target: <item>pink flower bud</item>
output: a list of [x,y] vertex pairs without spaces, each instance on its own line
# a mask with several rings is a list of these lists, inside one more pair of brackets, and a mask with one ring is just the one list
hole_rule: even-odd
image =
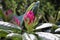
[[28,11],[24,17],[24,20],[27,20],[28,17],[29,21],[28,24],[29,24],[34,21],[35,17],[33,11]]
[[14,20],[17,25],[20,26],[20,22],[18,18],[14,16]]
[[9,9],[10,10],[7,10],[5,15],[9,16],[10,15],[14,12],[13,11]]

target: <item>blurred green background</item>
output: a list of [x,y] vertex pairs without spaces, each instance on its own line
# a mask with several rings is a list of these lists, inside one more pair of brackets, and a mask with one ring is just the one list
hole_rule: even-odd
[[40,22],[47,22],[56,23],[60,22],[60,0],[2,0],[1,3],[3,7],[4,10],[7,10],[11,8],[17,8],[15,10],[18,15],[23,15],[26,11],[26,10],[29,6],[31,3],[38,1],[40,1],[40,3],[39,8],[37,12],[39,14],[44,16],[40,19],[39,23]]

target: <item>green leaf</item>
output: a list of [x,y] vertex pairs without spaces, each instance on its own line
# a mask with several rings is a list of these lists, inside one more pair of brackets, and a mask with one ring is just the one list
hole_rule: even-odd
[[6,38],[7,39],[18,40],[22,40],[22,38],[21,34],[11,33],[7,35]]
[[0,8],[0,18],[4,19],[4,14]]
[[21,28],[19,26],[6,22],[0,21],[0,29],[10,30],[16,33],[21,33]]
[[9,32],[9,31],[1,29],[0,30],[0,37],[6,37],[6,36]]
[[37,28],[36,26],[36,30],[47,28],[53,27],[55,25],[51,23],[43,23],[43,24],[38,26]]
[[51,17],[48,17],[49,22],[52,23],[56,23],[56,21],[54,17],[53,16],[49,16]]
[[33,34],[24,33],[22,36],[23,38],[23,40],[37,40],[37,37]]
[[60,28],[57,28],[55,31],[55,33],[60,33]]
[[60,38],[60,34],[53,34],[56,36]]
[[60,12],[59,10],[56,21],[58,21],[60,18]]
[[34,1],[27,9],[26,12],[30,11],[33,7],[34,7],[35,3]]
[[54,33],[55,31],[58,27],[59,26],[55,25],[51,28],[51,32]]
[[43,39],[41,40],[56,40],[54,39],[59,40],[60,39],[60,38],[59,38],[53,34],[52,33],[42,32],[36,32],[36,36],[37,34],[39,38],[42,38],[39,40]]
[[40,1],[37,1],[32,9],[35,15],[36,14],[37,14],[39,7]]

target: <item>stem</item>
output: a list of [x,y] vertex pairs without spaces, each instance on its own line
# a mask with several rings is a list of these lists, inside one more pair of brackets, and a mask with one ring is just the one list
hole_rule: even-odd
[[16,15],[16,12],[14,7],[14,15]]

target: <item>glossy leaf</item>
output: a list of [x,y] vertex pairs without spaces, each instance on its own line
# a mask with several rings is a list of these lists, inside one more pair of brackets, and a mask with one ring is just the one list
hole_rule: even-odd
[[3,11],[0,9],[0,18],[5,19]]
[[21,36],[23,36],[23,40],[37,40],[37,37],[36,36],[32,34],[25,33]]
[[21,33],[19,32],[21,32],[21,28],[20,27],[10,23],[6,22],[0,21],[0,29],[11,30],[15,32]]
[[5,30],[1,29],[0,30],[0,37],[6,37],[6,36],[10,31]]
[[22,40],[22,38],[21,34],[11,33],[7,35],[6,38],[7,39],[18,40]]
[[58,37],[51,33],[41,32],[36,32],[37,35],[43,40],[60,40]]
[[60,34],[53,34],[56,36],[59,38],[60,38]]
[[32,9],[35,15],[36,14],[37,14],[38,9],[39,7],[40,1],[37,1]]
[[43,24],[37,27],[36,26],[36,30],[45,28],[50,27],[51,27],[55,24],[47,23],[43,23]]
[[60,28],[58,28],[54,31],[57,32],[59,32],[60,34]]
[[34,7],[35,3],[34,1],[27,9],[26,12],[30,11],[33,7]]

